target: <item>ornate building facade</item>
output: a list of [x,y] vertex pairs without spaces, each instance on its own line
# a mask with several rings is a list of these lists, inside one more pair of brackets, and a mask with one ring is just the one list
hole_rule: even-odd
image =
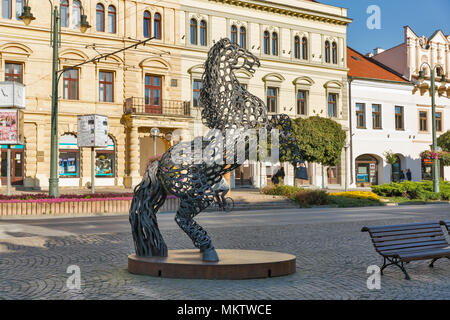
[[[283,0],[276,3],[254,0],[243,1],[221,0],[170,0],[161,2],[118,0],[57,0],[61,17],[61,45],[59,49],[58,64],[60,70],[109,52],[132,45],[145,38],[156,37],[146,45],[134,48],[64,73],[59,83],[59,120],[60,186],[84,187],[90,182],[91,162],[89,150],[79,149],[76,144],[78,114],[100,114],[109,116],[109,146],[96,152],[96,161],[103,168],[96,171],[96,185],[131,187],[139,182],[149,159],[157,154],[164,152],[169,146],[193,135],[200,116],[197,98],[201,84],[202,64],[210,47],[221,38],[226,37],[261,58],[261,66],[254,75],[239,73],[239,78],[249,91],[266,101],[271,113],[288,113],[291,117],[328,116],[348,128],[346,32],[350,22],[345,9],[329,6],[307,0]],[[15,183],[34,188],[44,188],[48,186],[50,155],[50,130],[52,49],[49,45],[51,13],[50,6],[37,0],[28,1],[35,19],[28,27],[18,18],[22,1],[6,0],[0,16],[0,81],[19,81],[26,85],[25,132],[24,144],[16,147],[22,163],[13,163],[18,168]],[[260,186],[277,168],[268,164],[247,164],[234,174],[232,184]],[[326,169],[328,184],[343,185],[344,170],[340,166]],[[308,184],[321,185],[321,167],[311,164],[309,168],[311,178]],[[92,27],[83,34],[80,30],[80,17],[83,11]],[[288,168],[285,183],[293,184],[293,168]],[[159,128],[159,134],[154,138],[151,133],[151,128]]]

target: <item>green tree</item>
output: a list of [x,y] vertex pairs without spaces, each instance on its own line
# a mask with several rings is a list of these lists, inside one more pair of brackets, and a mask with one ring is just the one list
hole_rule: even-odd
[[346,138],[346,134],[341,125],[335,121],[327,118],[323,118],[318,116],[307,118],[298,118],[293,121],[293,127],[299,147],[305,160],[311,163],[319,163],[325,166],[335,166],[339,164],[342,151],[344,147]]
[[447,131],[447,132],[441,135],[440,136],[437,140],[437,145],[443,149],[445,151],[450,152],[450,130]]
[[391,181],[393,181],[393,166],[398,160],[398,158],[396,154],[395,154],[390,150],[385,152],[383,154],[386,160],[386,162],[390,164],[391,166]]

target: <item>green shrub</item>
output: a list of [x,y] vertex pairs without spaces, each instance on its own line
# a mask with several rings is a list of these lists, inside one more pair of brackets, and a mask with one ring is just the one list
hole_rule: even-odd
[[292,199],[295,194],[304,189],[298,187],[282,185],[278,185],[274,186],[267,186],[263,188],[263,192],[264,194],[280,196],[284,196]]
[[372,191],[377,194],[384,197],[403,197],[412,200],[416,200],[416,199],[425,201],[430,200],[447,200],[450,193],[450,182],[441,180],[440,185],[440,193],[434,193],[432,181],[425,181],[417,182],[407,181],[399,183],[398,182],[394,182],[390,184],[385,184],[377,186],[372,186]]
[[295,193],[294,198],[294,199],[300,206],[304,208],[308,208],[315,205],[324,205],[328,204],[328,195],[325,191],[319,190],[302,190]]

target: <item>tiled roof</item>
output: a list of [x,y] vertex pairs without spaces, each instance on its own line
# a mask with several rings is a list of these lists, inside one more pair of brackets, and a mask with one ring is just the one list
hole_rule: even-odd
[[389,70],[389,68],[374,60],[365,56],[354,50],[348,47],[347,48],[347,64],[349,69],[348,74],[349,76],[354,77],[373,79],[394,81],[405,82],[409,82],[403,78],[399,75],[394,72]]

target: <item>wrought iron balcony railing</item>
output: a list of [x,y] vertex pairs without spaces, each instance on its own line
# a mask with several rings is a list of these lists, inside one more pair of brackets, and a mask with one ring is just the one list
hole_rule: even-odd
[[164,99],[159,101],[159,105],[150,105],[145,103],[145,99],[141,97],[132,97],[125,99],[124,108],[124,113],[127,114],[157,115],[171,115],[186,116],[190,116],[190,101],[168,100]]

